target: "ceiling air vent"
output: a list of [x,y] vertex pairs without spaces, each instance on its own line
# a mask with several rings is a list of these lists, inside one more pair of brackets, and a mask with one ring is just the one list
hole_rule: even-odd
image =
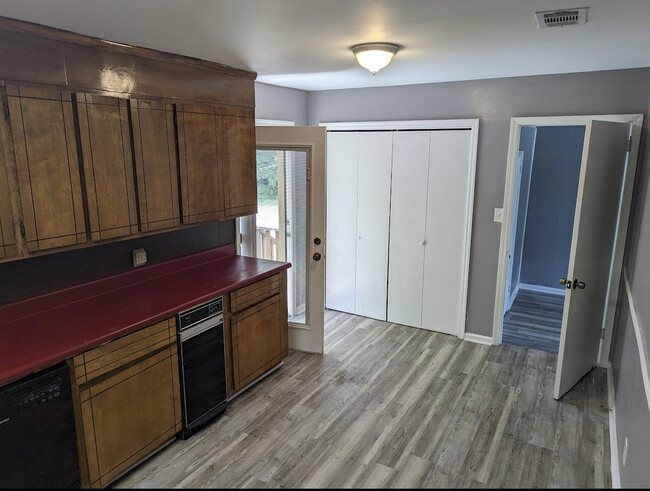
[[536,12],[537,21],[540,28],[557,27],[581,24],[586,24],[587,12],[588,7],[580,8],[568,9],[557,11],[548,11]]

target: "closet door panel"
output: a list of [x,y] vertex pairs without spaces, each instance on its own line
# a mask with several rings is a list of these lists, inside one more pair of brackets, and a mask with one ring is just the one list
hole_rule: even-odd
[[429,153],[430,132],[411,131],[394,134],[390,227],[389,271],[388,288],[388,321],[415,327],[421,327],[423,271]]
[[392,149],[393,132],[359,132],[358,193],[357,224],[356,278],[355,299],[355,313],[359,315],[386,320],[387,279],[388,273],[388,250]]
[[326,308],[354,313],[355,303],[356,236],[357,182],[358,154],[358,135],[354,133],[328,133],[327,166],[327,230],[326,253]]
[[465,284],[463,276],[465,245],[467,240],[469,179],[471,164],[471,132],[467,130],[431,131],[426,229],[422,317],[422,328],[455,335],[459,335],[461,331],[462,311],[462,302],[465,292]]

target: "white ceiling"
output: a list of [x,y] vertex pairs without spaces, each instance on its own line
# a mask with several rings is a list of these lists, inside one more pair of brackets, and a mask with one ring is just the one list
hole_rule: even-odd
[[[650,0],[223,0],[0,0],[0,15],[39,23],[119,42],[187,55],[256,71],[260,82],[308,90],[394,85],[629,68],[650,66]],[[404,46],[389,66],[374,76],[359,66],[349,48],[359,42],[393,41]],[[539,30],[534,11],[589,6],[587,25]]]

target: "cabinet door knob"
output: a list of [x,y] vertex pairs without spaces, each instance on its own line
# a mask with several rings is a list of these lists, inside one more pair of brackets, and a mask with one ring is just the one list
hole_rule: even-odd
[[313,258],[315,261],[319,261],[321,258],[322,257],[320,253],[316,252],[315,254],[314,252]]

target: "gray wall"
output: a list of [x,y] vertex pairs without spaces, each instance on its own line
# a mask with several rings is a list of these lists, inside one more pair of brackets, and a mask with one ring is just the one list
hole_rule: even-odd
[[344,121],[480,118],[479,143],[472,245],[471,250],[467,331],[491,337],[500,232],[500,224],[493,222],[493,208],[503,206],[504,187],[510,119],[516,116],[537,116],[624,113],[647,113],[650,91],[650,68],[470,81],[404,86],[314,92],[309,95],[309,121],[312,126],[321,122]]
[[308,103],[309,93],[305,91],[289,88],[275,86],[257,82],[255,84],[256,114],[256,118],[263,119],[272,119],[290,121],[294,121],[297,126],[304,126],[308,125]]
[[521,283],[563,289],[558,280],[567,276],[579,177],[585,129],[584,127],[539,127],[537,131],[528,203],[525,235],[520,279]]
[[[614,379],[619,465],[622,486],[650,486],[650,475],[648,469],[650,465],[650,415],[642,378],[642,368],[637,339],[624,286],[622,285],[619,300],[619,310],[616,322],[611,360],[614,374]],[[641,144],[641,158],[636,178],[630,229],[627,237],[625,264],[631,286],[631,291],[640,325],[642,351],[647,363],[650,352],[650,222],[650,158],[648,121],[646,119]],[[629,438],[628,458],[626,466],[622,466],[622,455],[625,437]]]
[[526,211],[528,204],[529,186],[532,168],[535,145],[536,133],[537,129],[534,127],[524,127],[521,129],[519,150],[524,152],[522,165],[521,186],[518,208],[516,212],[515,242],[513,252],[513,267],[511,273],[511,281],[510,296],[514,292],[519,281],[522,258],[525,227]]

